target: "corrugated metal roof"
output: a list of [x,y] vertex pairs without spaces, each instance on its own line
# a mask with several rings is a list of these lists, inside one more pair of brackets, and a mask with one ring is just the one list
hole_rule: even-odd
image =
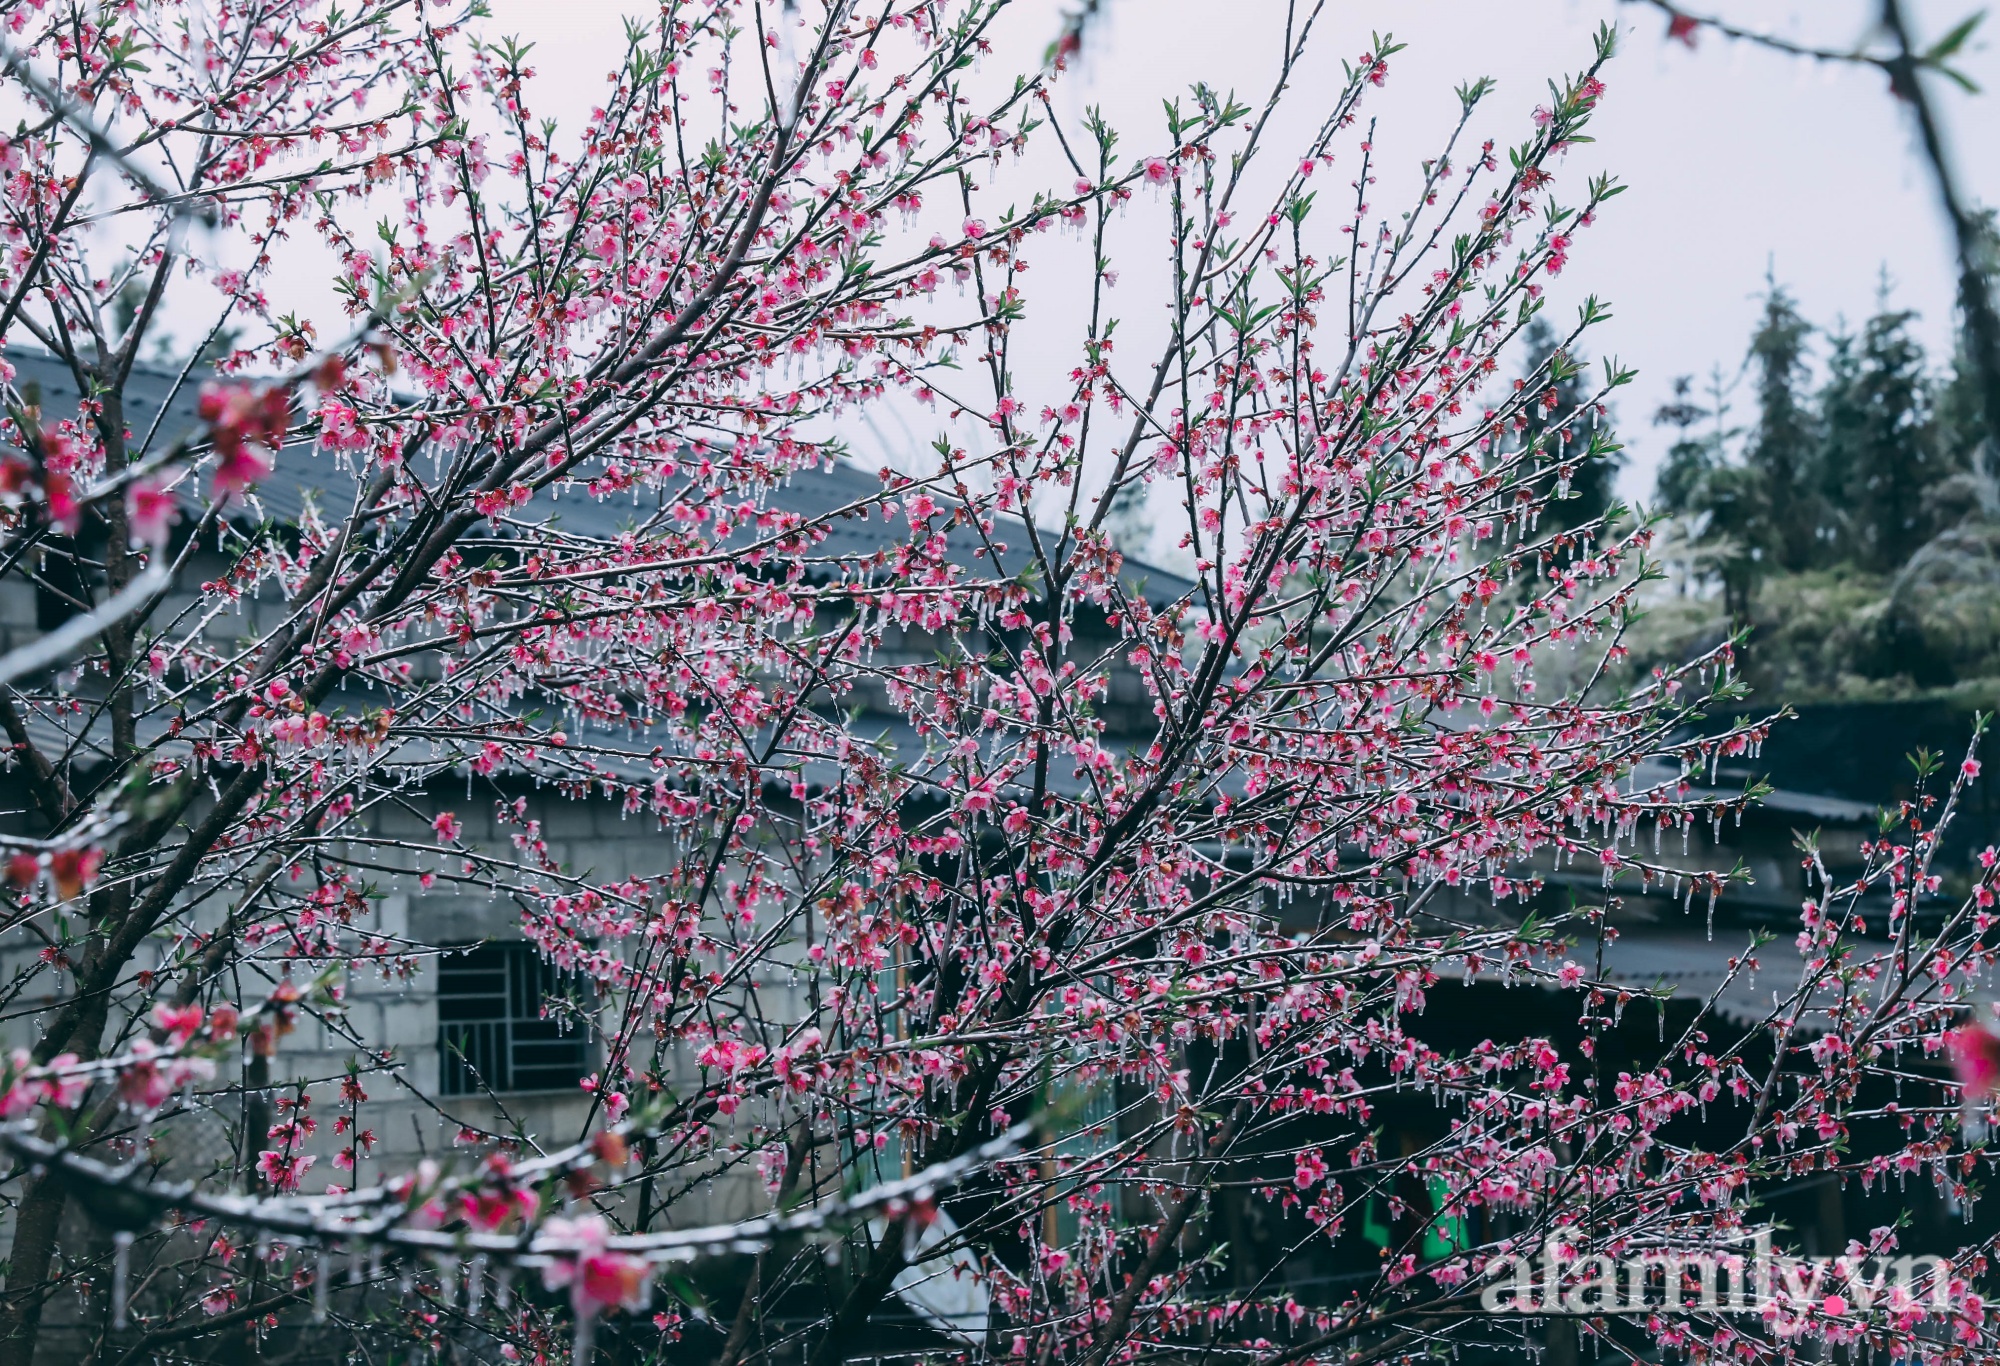
[[[1771,811],[1808,816],[1816,820],[1845,824],[1873,824],[1880,807],[1874,804],[1786,788],[1773,788],[1761,801],[1761,807]],[[1635,788],[1642,789],[1676,781],[1680,773],[1679,764],[1658,758],[1648,758],[1635,766],[1631,781]],[[1689,795],[1695,800],[1728,801],[1741,796],[1743,788],[1693,786]]]
[[[1679,1003],[1707,1003],[1716,1017],[1740,1028],[1754,1028],[1773,1019],[1786,1020],[1800,1004],[1796,1029],[1808,1035],[1824,1032],[1827,1008],[1837,1003],[1841,985],[1832,974],[1818,973],[1811,992],[1801,996],[1809,976],[1794,935],[1780,935],[1753,949],[1750,934],[1739,928],[1717,929],[1714,936],[1651,928],[1627,930],[1602,948],[1602,980],[1629,988],[1635,993],[1663,990]],[[1597,944],[1586,938],[1565,955],[1597,980]],[[1887,949],[1886,941],[1851,941],[1857,960]],[[1438,970],[1442,979],[1456,981],[1464,960],[1452,959]],[[1502,973],[1489,963],[1477,974],[1480,981],[1503,981]],[[1536,979],[1538,989],[1555,989]]]

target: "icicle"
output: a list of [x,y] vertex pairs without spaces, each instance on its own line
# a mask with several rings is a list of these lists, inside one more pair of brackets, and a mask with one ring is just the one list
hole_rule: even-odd
[[470,1318],[476,1318],[481,1309],[483,1300],[486,1259],[484,1254],[473,1256],[467,1270],[466,1314]]
[[128,1230],[119,1230],[114,1235],[114,1256],[111,1293],[112,1301],[112,1328],[122,1330],[128,1326],[127,1303],[130,1249],[134,1240],[134,1234]]
[[314,1277],[313,1323],[323,1323],[327,1322],[330,1296],[330,1283],[332,1275],[332,1254],[323,1247],[319,1252],[317,1269]]
[[572,1361],[575,1366],[588,1366],[593,1352],[593,1335],[594,1315],[587,1312],[579,1312],[576,1319],[575,1336]]
[[1717,888],[1711,886],[1707,910],[1707,937],[1709,941],[1713,941],[1715,907],[1717,899]]

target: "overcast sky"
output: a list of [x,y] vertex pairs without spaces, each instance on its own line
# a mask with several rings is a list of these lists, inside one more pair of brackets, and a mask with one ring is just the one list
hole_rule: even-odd
[[[1486,127],[1506,145],[1521,138],[1549,77],[1584,65],[1598,23],[1618,22],[1626,33],[1590,147],[1578,150],[1575,171],[1611,169],[1631,186],[1574,252],[1564,286],[1604,296],[1616,311],[1596,342],[1642,373],[1618,401],[1621,430],[1634,455],[1624,492],[1645,497],[1664,439],[1648,422],[1674,376],[1739,365],[1768,265],[1815,322],[1859,321],[1872,311],[1885,267],[1898,304],[1922,313],[1921,335],[1937,351],[1948,346],[1953,294],[1952,248],[1906,116],[1873,70],[1817,65],[1705,36],[1695,51],[1665,38],[1657,10],[1613,0],[1332,0],[1315,52],[1329,87],[1339,82],[1338,61],[1368,50],[1370,30],[1389,30],[1408,45],[1369,111],[1381,118],[1384,149],[1411,165],[1429,150],[1456,110],[1451,88],[1481,74],[1501,82]],[[1081,64],[1062,84],[1057,107],[1073,113],[1097,103],[1138,142],[1159,138],[1160,100],[1197,80],[1258,95],[1269,85],[1285,12],[1284,0],[1104,0]],[[658,12],[638,0],[493,0],[497,26],[536,43],[537,110],[568,121],[587,108],[622,45],[622,17]],[[1863,35],[1871,0],[1707,0],[1736,22],[1828,45],[1851,45]],[[1992,96],[1971,97],[1936,82],[1963,180],[1983,203],[2000,202],[2000,126]],[[1023,0],[1001,34],[998,65],[1035,62],[1076,0]],[[1909,0],[1925,37],[1940,34],[1976,6],[1976,0]],[[1987,90],[2000,86],[1999,34],[1967,53],[1961,65]],[[1322,105],[1311,76],[1296,83],[1295,119],[1276,135],[1299,137]]]

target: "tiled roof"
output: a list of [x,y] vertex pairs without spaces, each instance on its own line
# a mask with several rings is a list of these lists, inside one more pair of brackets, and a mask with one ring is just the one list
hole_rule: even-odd
[[[300,442],[281,451],[271,476],[257,485],[256,506],[279,522],[296,521],[309,498],[316,501],[323,516],[332,519],[355,498],[356,482],[351,471],[311,443]],[[202,375],[144,366],[135,367],[125,389],[127,427],[150,454],[202,430],[195,408]],[[846,462],[800,470],[763,495],[768,508],[807,517],[825,516],[879,496],[883,488],[877,475]],[[610,540],[642,521],[646,507],[633,497],[594,498],[572,496],[536,504],[532,510],[545,510],[548,523],[573,536]],[[47,422],[76,415],[76,386],[68,367],[54,355],[25,348],[10,348],[5,355],[17,371],[16,388],[37,397]],[[814,550],[814,558],[857,561],[880,552],[889,542],[876,519],[857,516],[833,517],[826,537]],[[1157,605],[1191,592],[1193,584],[1182,576],[1128,558],[1123,577],[1129,591],[1140,592]],[[971,529],[956,526],[948,535],[949,556],[965,568],[991,574],[992,565]],[[996,540],[1008,545],[1001,566],[1009,575],[1018,574],[1030,564],[1024,526],[996,532]],[[412,469],[420,478],[429,471],[420,456]],[[1042,530],[1044,541],[1053,542],[1056,533]]]

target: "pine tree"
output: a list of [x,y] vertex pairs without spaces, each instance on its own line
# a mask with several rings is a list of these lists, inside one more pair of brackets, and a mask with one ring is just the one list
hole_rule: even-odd
[[1144,558],[1153,533],[1153,522],[1147,500],[1149,485],[1143,482],[1131,482],[1121,487],[1114,493],[1104,524],[1105,532],[1123,554]]
[[1652,425],[1674,427],[1676,434],[1656,476],[1656,498],[1662,510],[1672,515],[1689,516],[1702,512],[1702,488],[1709,473],[1719,462],[1718,443],[1709,436],[1695,433],[1695,426],[1711,412],[1693,400],[1693,376],[1684,374],[1673,381],[1674,399],[1656,410]]
[[[1934,417],[1939,453],[1953,472],[1979,469],[1979,449],[1987,435],[1977,370],[1962,341],[1955,354],[1952,370],[1936,388],[1934,398]],[[1995,472],[1990,452],[1985,466],[1989,472]]]
[[1546,531],[1572,530],[1602,518],[1613,503],[1616,480],[1625,458],[1612,441],[1610,425],[1604,414],[1586,405],[1591,395],[1586,385],[1587,363],[1581,355],[1565,348],[1553,327],[1539,314],[1531,321],[1523,338],[1528,360],[1522,381],[1532,388],[1555,388],[1554,407],[1532,404],[1521,438],[1524,447],[1541,446],[1549,469],[1541,489],[1554,491],[1566,480],[1569,497],[1550,502],[1542,520]]
[[1804,346],[1813,329],[1802,317],[1789,293],[1772,281],[1767,288],[1763,317],[1750,342],[1749,360],[1757,375],[1758,416],[1745,452],[1745,463],[1759,507],[1749,515],[1746,529],[1779,569],[1803,570],[1824,558],[1828,508],[1821,494],[1818,427],[1805,396],[1808,373]]
[[1707,564],[1701,574],[1713,574],[1723,590],[1725,609],[1734,623],[1747,623],[1757,584],[1771,563],[1762,543],[1767,521],[1764,499],[1758,477],[1741,463],[1729,459],[1729,445],[1741,432],[1728,426],[1728,385],[1719,369],[1711,375],[1706,406],[1693,398],[1693,377],[1684,375],[1674,382],[1674,400],[1655,411],[1654,425],[1673,427],[1677,433],[1657,476],[1656,495],[1662,510],[1694,523],[1694,540]]
[[1824,486],[1843,510],[1843,558],[1879,572],[1891,572],[1909,559],[1934,531],[1925,508],[1925,492],[1954,471],[1955,464],[1941,442],[1934,411],[1934,384],[1926,372],[1926,353],[1908,329],[1914,313],[1884,308],[1867,322],[1859,335],[1836,336],[1820,404],[1824,430]]

